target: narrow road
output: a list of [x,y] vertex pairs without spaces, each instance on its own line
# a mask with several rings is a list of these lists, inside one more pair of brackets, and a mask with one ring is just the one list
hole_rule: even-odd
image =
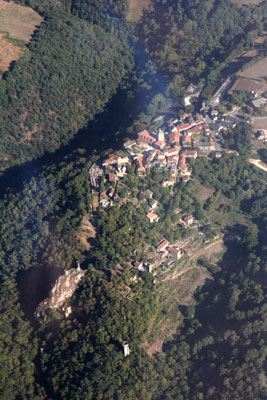
[[[203,253],[205,254],[208,249],[218,244],[223,242],[223,241],[222,237],[214,242],[200,249],[190,256],[186,264],[197,258]],[[187,269],[185,264],[185,267],[181,270],[176,272],[163,280],[161,281],[163,282],[170,279],[175,279],[186,273],[186,272],[191,270],[194,269],[202,270],[202,268],[198,266],[192,266],[188,268]]]
[[249,162],[259,168],[267,172],[267,165],[262,162],[261,160],[257,159],[249,159]]
[[177,278],[181,276],[187,272],[193,269],[198,269],[200,270],[201,268],[197,266],[193,266],[187,269],[184,269],[171,275],[163,280],[161,281],[163,282],[167,280],[173,279],[172,280]]

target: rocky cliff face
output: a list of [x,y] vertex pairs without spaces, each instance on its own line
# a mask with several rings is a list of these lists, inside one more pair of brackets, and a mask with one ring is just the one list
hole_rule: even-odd
[[70,298],[78,286],[86,271],[82,270],[79,265],[78,268],[74,269],[66,270],[64,275],[62,275],[58,278],[50,292],[49,297],[41,302],[38,306],[35,312],[35,316],[39,319],[45,321],[47,317],[46,313],[48,309],[61,309],[67,317],[71,311],[70,307],[65,307],[64,305],[67,299]]

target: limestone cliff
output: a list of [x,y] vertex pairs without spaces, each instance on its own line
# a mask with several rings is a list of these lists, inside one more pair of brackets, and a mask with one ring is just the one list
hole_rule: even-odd
[[68,298],[70,298],[78,286],[86,271],[82,270],[78,264],[78,268],[76,269],[65,270],[65,273],[58,278],[50,292],[49,297],[41,302],[38,306],[35,312],[36,318],[46,320],[47,317],[46,312],[49,309],[60,309],[64,312],[66,316],[71,313],[70,307],[65,307],[64,304]]

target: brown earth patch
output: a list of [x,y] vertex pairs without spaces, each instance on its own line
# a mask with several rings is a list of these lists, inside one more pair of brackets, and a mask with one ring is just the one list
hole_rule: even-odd
[[243,71],[244,72],[239,73],[239,76],[247,78],[258,79],[263,78],[267,76],[267,57],[265,57],[265,58],[259,61],[259,62]]
[[190,258],[190,261],[196,260],[202,256],[204,256],[209,259],[212,260],[213,255],[218,253],[224,250],[223,241],[223,239],[221,238],[211,243],[206,245],[206,246],[201,248],[195,252],[194,252]]
[[94,195],[93,196],[93,203],[92,201],[93,210],[96,210],[99,206],[99,198],[98,194]]
[[144,9],[148,8],[149,4],[150,4],[150,0],[130,0],[129,5],[129,9],[127,17],[128,22],[129,21],[136,21],[141,18],[142,14]]
[[145,341],[141,347],[150,355],[157,353],[162,351],[162,345],[167,338],[172,338],[181,322],[182,321],[181,314],[178,309],[179,305],[190,305],[194,304],[193,295],[196,289],[204,284],[207,279],[213,279],[204,267],[199,266],[195,264],[197,259],[203,256],[207,257],[211,262],[216,262],[217,258],[216,254],[224,250],[223,241],[221,237],[219,239],[201,248],[196,249],[192,249],[188,253],[189,257],[182,269],[177,271],[165,280],[159,287],[159,296],[160,300],[159,309],[159,313],[153,320]]
[[82,221],[82,225],[78,233],[78,238],[81,242],[86,250],[90,250],[91,246],[89,242],[88,243],[88,239],[97,237],[96,236],[96,232],[95,228],[89,220],[88,216],[84,216]]
[[260,129],[267,129],[267,117],[254,117],[250,120],[252,120],[252,125],[254,129],[254,131],[256,131]]
[[5,34],[0,34],[0,71],[5,71],[9,69],[10,64],[12,61],[16,61],[23,55],[24,51],[22,48],[14,45],[5,38]]
[[267,91],[267,84],[262,82],[257,81],[252,79],[242,78],[241,78],[237,80],[234,85],[231,89],[230,92],[237,91],[253,91],[259,94],[263,93],[263,92]]

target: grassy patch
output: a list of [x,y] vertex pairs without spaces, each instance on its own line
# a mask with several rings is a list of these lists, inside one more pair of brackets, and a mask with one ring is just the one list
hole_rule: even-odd
[[0,0],[0,32],[8,32],[10,39],[16,39],[22,41],[26,43],[30,40],[31,36],[35,29],[42,21],[42,17],[29,7],[26,7],[18,5],[13,2],[6,2]]
[[223,250],[219,252],[214,254],[213,256],[218,260],[222,260],[225,253],[225,250]]
[[31,8],[18,5],[12,2],[0,1],[0,70],[3,72],[8,70],[11,62],[17,60],[24,55],[27,50],[25,44],[30,41],[32,35],[37,26],[42,22],[42,18],[34,11]]
[[213,189],[205,187],[206,186],[201,185],[199,181],[195,179],[194,182],[194,192],[200,200],[204,201],[206,200],[213,195],[214,191]]
[[150,3],[150,0],[130,0],[129,3],[129,11],[127,16],[127,20],[133,22],[134,22],[140,19],[142,15],[144,9],[148,7]]

